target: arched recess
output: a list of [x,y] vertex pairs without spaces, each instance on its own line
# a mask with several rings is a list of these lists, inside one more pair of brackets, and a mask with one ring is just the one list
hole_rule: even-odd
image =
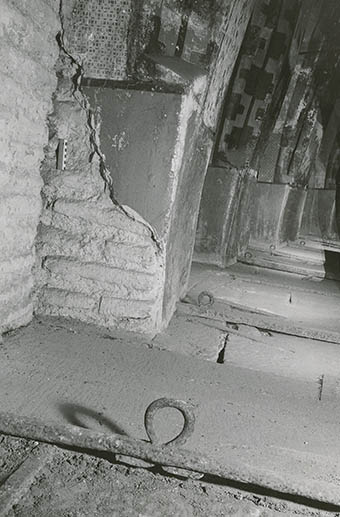
[[[338,88],[339,66],[337,58],[339,6],[336,2],[322,2],[257,0],[228,90],[212,160],[205,181],[198,224],[195,251],[195,260],[224,267],[238,260],[249,263],[284,268],[281,259],[273,256],[288,255],[292,257],[301,255],[300,242],[310,241],[312,248],[318,248],[316,253],[330,245],[334,247],[339,239],[336,226],[336,198],[335,177],[339,162],[338,139]],[[309,261],[313,258],[314,251],[306,248],[303,253]]]

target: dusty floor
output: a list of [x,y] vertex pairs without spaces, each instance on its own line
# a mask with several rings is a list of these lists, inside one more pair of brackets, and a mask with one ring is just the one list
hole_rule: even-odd
[[[257,328],[242,323],[245,313],[257,321],[270,302],[263,292],[272,294],[272,312],[290,305],[288,293],[296,300],[313,299],[332,300],[340,298],[337,284],[307,282],[279,274],[254,275],[240,265],[241,275],[229,270],[222,277],[229,287],[220,300],[221,280],[215,270],[205,278],[206,284],[193,286],[189,294],[194,298],[203,289],[213,289],[214,308],[180,303],[178,312],[166,332],[152,339],[132,334],[123,334],[62,319],[38,317],[27,327],[6,335],[0,347],[0,410],[86,427],[108,433],[114,432],[141,439],[146,438],[143,422],[144,410],[153,399],[165,396],[188,400],[196,406],[196,429],[185,447],[206,454],[227,466],[237,465],[246,472],[259,471],[278,473],[293,482],[302,479],[317,490],[328,486],[336,493],[340,477],[338,400],[340,389],[340,346],[330,341],[338,335],[335,327],[327,342],[305,337],[276,333],[275,327]],[[148,471],[115,464],[112,457],[100,457],[1,436],[0,445],[0,515],[37,516],[146,516],[295,515],[340,515],[339,509],[316,503],[315,507],[294,504],[288,499],[253,493],[254,487],[215,484],[216,480],[192,481],[166,476],[156,469]],[[173,410],[165,410],[157,421],[157,431],[163,442],[174,437],[182,427],[181,417]],[[232,323],[236,311],[242,322]],[[254,289],[263,295],[257,297],[251,294]]]
[[[291,502],[256,494],[206,481],[186,480],[164,475],[156,470],[137,469],[115,464],[110,458],[103,458],[50,446],[41,446],[49,449],[42,452],[47,456],[41,468],[32,473],[28,483],[24,476],[17,475],[23,467],[23,449],[27,451],[38,447],[37,444],[0,435],[0,447],[2,458],[0,462],[4,481],[6,476],[19,478],[20,482],[10,494],[5,494],[4,485],[0,488],[0,515],[6,517],[145,517],[218,517],[231,516],[268,517],[297,515],[320,516],[340,515],[335,512],[331,512],[296,504]],[[27,464],[32,459],[28,455]],[[20,484],[25,488],[20,490]],[[16,459],[17,465],[12,464]]]

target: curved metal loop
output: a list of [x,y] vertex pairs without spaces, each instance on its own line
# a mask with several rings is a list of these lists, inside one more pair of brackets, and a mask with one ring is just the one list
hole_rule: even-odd
[[192,434],[194,430],[195,418],[192,405],[184,401],[168,398],[160,398],[151,403],[146,410],[144,418],[144,423],[146,431],[151,443],[154,444],[160,443],[154,428],[154,416],[157,411],[164,408],[174,408],[180,411],[184,418],[184,423],[182,431],[180,432],[178,436],[163,445],[183,445]]
[[[210,292],[206,291],[202,291],[198,296],[198,305],[201,306],[206,306],[204,307],[212,306],[214,303],[214,297]],[[203,301],[207,298],[208,299],[207,301]]]

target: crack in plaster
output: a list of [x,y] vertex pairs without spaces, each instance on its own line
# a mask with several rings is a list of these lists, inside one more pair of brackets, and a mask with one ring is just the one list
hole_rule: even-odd
[[75,58],[67,48],[64,37],[65,31],[64,15],[63,12],[64,1],[60,0],[59,9],[59,14],[61,25],[61,29],[58,35],[57,40],[60,48],[69,58],[73,64],[77,67],[77,71],[73,78],[74,88],[72,93],[82,109],[86,112],[88,127],[90,131],[90,143],[93,150],[90,159],[91,161],[95,153],[99,159],[99,166],[100,174],[104,182],[104,189],[108,189],[110,198],[113,204],[126,215],[129,219],[142,225],[149,230],[151,239],[155,243],[158,253],[162,253],[162,244],[156,233],[155,229],[136,212],[131,208],[125,205],[121,205],[115,197],[113,181],[109,170],[106,165],[105,155],[101,150],[99,134],[100,126],[100,118],[96,124],[94,113],[87,98],[81,89],[81,81],[84,75],[84,71],[82,63]]

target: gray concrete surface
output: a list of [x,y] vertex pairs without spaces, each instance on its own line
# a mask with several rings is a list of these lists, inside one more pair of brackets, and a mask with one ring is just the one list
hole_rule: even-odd
[[[188,443],[187,448],[206,453],[226,465],[237,465],[276,473],[293,480],[300,476],[311,486],[335,486],[340,475],[339,449],[340,451],[338,404],[339,391],[333,388],[323,400],[319,401],[319,384],[313,380],[289,378],[271,373],[228,365],[221,365],[151,348],[149,343],[137,343],[132,339],[106,334],[103,330],[66,321],[49,319],[35,321],[30,326],[6,335],[0,349],[0,375],[1,411],[13,411],[18,414],[36,416],[41,418],[87,426],[109,432],[121,432],[140,439],[146,439],[143,423],[144,410],[152,400],[166,396],[188,400],[196,405],[197,422],[195,431]],[[156,417],[159,434],[164,441],[173,437],[182,427],[180,416],[173,410],[165,410]]]
[[186,299],[190,301],[196,301],[200,292],[205,291],[211,292],[219,302],[230,304],[240,309],[256,312],[261,315],[266,316],[280,317],[283,324],[292,325],[336,333],[340,335],[340,306],[339,302],[340,288],[340,283],[336,281],[310,282],[297,275],[266,270],[265,268],[259,268],[237,264],[225,270],[214,267],[197,264],[193,264],[191,271],[190,286]]

